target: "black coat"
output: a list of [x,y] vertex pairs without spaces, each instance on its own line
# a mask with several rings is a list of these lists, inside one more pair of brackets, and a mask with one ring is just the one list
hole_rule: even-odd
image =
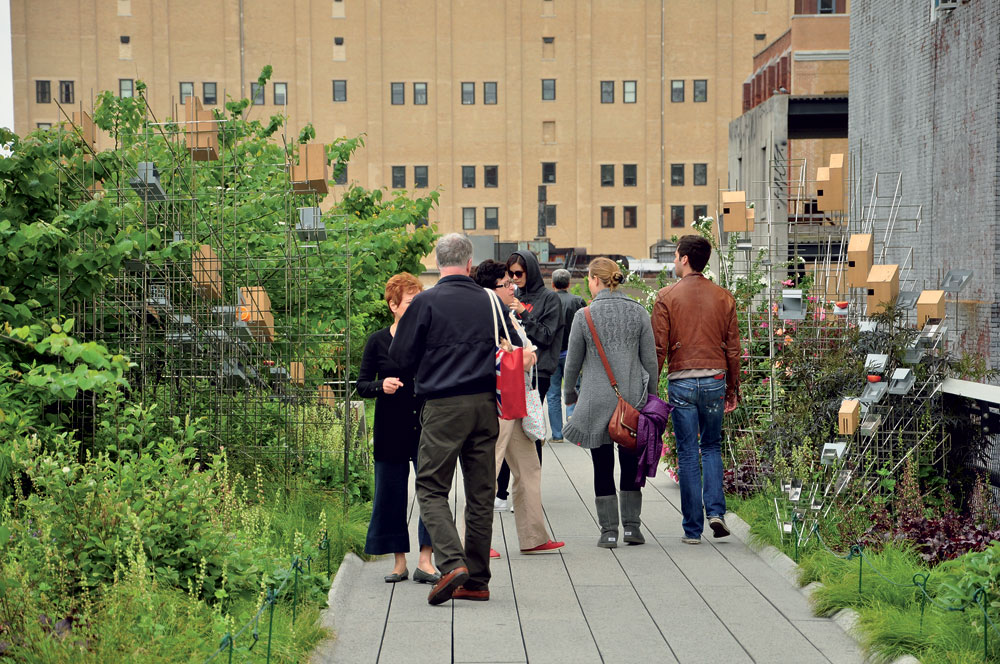
[[[389,357],[389,349],[393,338],[388,327],[372,334],[366,344],[357,382],[359,396],[376,399],[374,421],[374,460],[382,462],[406,462],[416,458],[421,429],[419,415],[423,401],[414,395],[414,382],[412,374],[404,371]],[[383,380],[389,377],[399,378],[404,384],[392,394],[385,394],[382,389]]]
[[520,256],[525,263],[526,281],[524,289],[519,289],[517,297],[527,310],[519,316],[528,337],[536,347],[537,361],[537,373],[540,378],[549,378],[556,370],[563,345],[562,341],[564,328],[563,307],[557,295],[545,287],[538,261],[531,251],[518,251],[514,253]]
[[[468,276],[451,275],[441,278],[433,288],[417,294],[400,320],[390,348],[390,356],[398,365],[415,374],[414,384],[417,397],[428,399],[496,392],[495,343],[492,310],[499,316],[504,315],[492,302],[488,294]],[[511,344],[521,345],[515,334]],[[504,337],[504,329],[499,327],[499,336]]]

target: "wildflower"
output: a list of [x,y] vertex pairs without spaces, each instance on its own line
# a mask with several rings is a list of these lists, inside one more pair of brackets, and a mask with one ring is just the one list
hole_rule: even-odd
[[789,287],[793,285],[793,283],[794,283],[792,279],[791,279],[786,280],[781,282],[783,286]]
[[71,470],[68,466],[63,466],[62,471],[64,474],[68,474],[72,471]]
[[786,335],[784,339],[784,343],[786,346],[790,346],[792,344],[793,340],[794,339],[790,336]]
[[765,329],[768,328],[768,323],[766,322],[762,322],[760,325],[760,327]]
[[766,377],[762,379],[762,385],[767,385],[770,381],[769,377]]

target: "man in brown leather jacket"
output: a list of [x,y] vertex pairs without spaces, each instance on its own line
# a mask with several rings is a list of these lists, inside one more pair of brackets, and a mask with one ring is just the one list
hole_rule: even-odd
[[741,352],[735,302],[730,293],[704,277],[702,273],[711,253],[711,244],[701,236],[687,235],[679,240],[675,256],[675,272],[680,281],[659,291],[653,308],[652,323],[660,372],[666,359],[669,383],[668,400],[673,407],[672,418],[676,444],[685,544],[700,544],[706,514],[715,538],[731,534],[723,519],[726,511],[721,456],[721,434],[723,415],[735,409],[738,402]]

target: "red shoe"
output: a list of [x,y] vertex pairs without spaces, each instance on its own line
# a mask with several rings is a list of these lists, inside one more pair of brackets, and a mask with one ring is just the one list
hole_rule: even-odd
[[549,540],[547,542],[530,549],[521,549],[521,554],[531,554],[550,553],[562,548],[565,544],[561,541],[556,542],[556,541]]
[[493,559],[499,559],[501,558],[501,554],[497,551],[491,547],[490,552],[490,558]]
[[458,600],[461,599],[476,601],[488,601],[490,594],[488,588],[477,590],[466,589],[464,586],[460,586],[453,592],[452,599]]

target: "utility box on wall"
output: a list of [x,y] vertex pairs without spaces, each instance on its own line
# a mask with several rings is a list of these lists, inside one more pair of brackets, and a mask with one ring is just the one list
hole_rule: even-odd
[[847,243],[847,285],[853,288],[868,288],[868,273],[872,270],[872,265],[875,261],[875,241],[869,233],[854,233]]
[[899,265],[876,265],[871,268],[867,280],[867,315],[884,312],[886,302],[890,305],[894,303],[899,293]]

